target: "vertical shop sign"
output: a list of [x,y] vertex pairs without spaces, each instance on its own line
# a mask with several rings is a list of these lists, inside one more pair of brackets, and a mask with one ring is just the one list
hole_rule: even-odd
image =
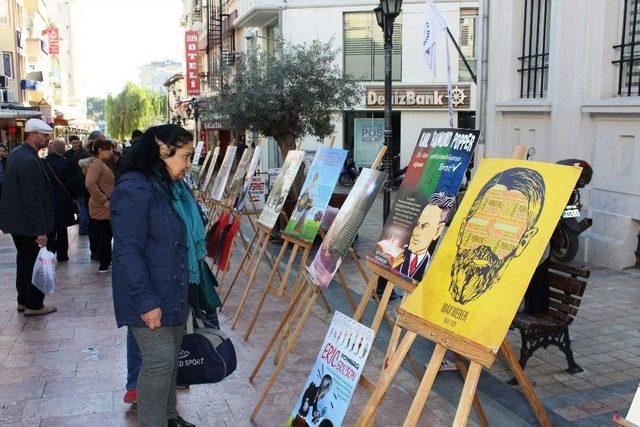
[[200,94],[200,88],[198,64],[198,32],[191,30],[185,32],[186,72],[186,80],[187,94],[191,96]]

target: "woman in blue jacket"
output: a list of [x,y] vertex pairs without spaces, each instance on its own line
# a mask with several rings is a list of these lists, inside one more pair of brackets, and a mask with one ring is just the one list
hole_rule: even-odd
[[167,124],[148,129],[122,169],[110,198],[112,228],[114,237],[112,278],[115,315],[118,327],[127,326],[131,329],[142,354],[142,367],[138,377],[138,417],[140,426],[193,426],[178,415],[176,408],[176,380],[178,355],[189,311],[188,293],[189,283],[199,283],[198,261],[205,256],[204,224],[196,203],[182,179],[189,168],[193,147],[191,133],[176,125]]

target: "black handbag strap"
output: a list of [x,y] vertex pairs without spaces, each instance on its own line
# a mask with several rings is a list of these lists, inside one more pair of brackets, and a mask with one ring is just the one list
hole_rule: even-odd
[[62,188],[67,195],[68,196],[73,199],[70,193],[54,171],[51,165],[48,161],[45,161],[46,164],[51,172],[53,176],[56,180],[57,182]]

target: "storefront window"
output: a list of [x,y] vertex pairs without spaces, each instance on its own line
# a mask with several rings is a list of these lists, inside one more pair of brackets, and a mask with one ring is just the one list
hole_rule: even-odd
[[[344,142],[344,149],[349,150],[349,154],[359,166],[370,166],[372,163],[366,164],[367,159],[359,154],[363,153],[364,144],[376,145],[379,141],[379,133],[384,130],[384,111],[352,111],[344,113],[343,118],[344,133],[345,137]],[[401,112],[395,110],[392,114],[392,134],[393,146],[391,149],[392,157],[400,153],[401,137]],[[377,151],[373,153],[374,159]]]

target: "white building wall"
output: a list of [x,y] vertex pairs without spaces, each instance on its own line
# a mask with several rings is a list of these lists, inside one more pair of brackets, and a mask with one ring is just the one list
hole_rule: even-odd
[[523,1],[491,0],[489,7],[488,84],[486,138],[487,156],[498,157],[509,156],[517,143],[536,148],[535,160],[552,162],[567,158],[586,159],[594,167],[594,177],[590,186],[581,192],[586,209],[585,213],[594,218],[594,226],[582,235],[579,259],[614,268],[624,268],[634,265],[640,218],[640,97],[617,97],[618,66],[612,63],[620,53],[612,47],[620,42],[622,27],[622,0],[551,1],[550,58],[548,96],[542,99],[520,99],[520,75],[517,71],[522,50]]
[[[372,11],[374,5],[370,2],[357,0],[341,0],[313,1],[291,0],[281,12],[281,24],[283,40],[289,43],[308,43],[314,40],[332,41],[340,53],[335,62],[342,68],[344,58],[342,53],[344,29],[343,16],[344,12]],[[436,49],[436,67],[435,72],[428,69],[422,55],[421,46],[425,12],[425,3],[421,0],[404,0],[402,8],[403,38],[402,43],[402,81],[393,81],[394,85],[446,84],[447,78],[445,40],[444,36]],[[446,111],[403,110],[401,121],[401,164],[406,165],[409,161],[420,131],[423,127],[448,127],[448,116]],[[437,6],[453,34],[457,35],[459,31],[460,7],[478,7],[478,1],[462,2],[436,1]],[[454,46],[450,45],[452,81],[457,82],[459,56]],[[336,115],[335,122],[336,147],[343,144],[343,121],[341,115]],[[319,146],[317,138],[305,137],[302,146],[305,150],[315,150]],[[362,82],[365,86],[383,85],[382,80],[373,82]],[[475,89],[472,84],[471,110],[475,105]],[[356,110],[366,110],[363,102]]]

